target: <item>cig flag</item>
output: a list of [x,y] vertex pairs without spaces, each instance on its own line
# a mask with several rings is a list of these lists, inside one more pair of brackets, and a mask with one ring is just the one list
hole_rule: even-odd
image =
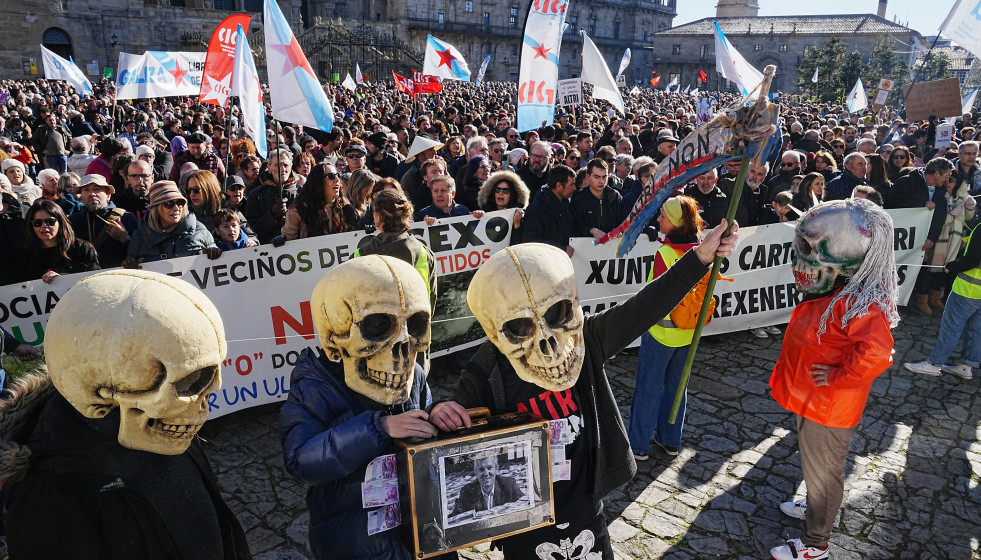
[[243,26],[239,25],[236,31],[235,52],[233,69],[231,79],[230,95],[239,97],[239,102],[242,114],[241,123],[243,129],[253,140],[259,155],[265,159],[267,152],[267,143],[265,131],[265,111],[262,98],[262,91],[257,70],[246,37]]
[[238,26],[247,30],[251,20],[251,16],[243,14],[237,14],[227,18],[220,23],[211,36],[203,70],[203,79],[199,96],[199,102],[225,107],[230,93],[230,82],[234,67],[235,45]]
[[981,57],[981,4],[976,0],[957,0],[946,18],[940,26],[939,31],[956,43],[971,52],[977,57]]
[[461,53],[453,46],[430,35],[427,35],[427,40],[422,74],[436,76],[445,79],[450,79],[466,81],[470,81],[470,70]]
[[625,70],[628,66],[630,62],[631,58],[631,52],[629,48],[626,48],[622,56],[617,74],[615,79],[619,80]]
[[602,99],[609,101],[621,114],[625,114],[625,107],[614,78],[611,74],[600,52],[592,41],[583,30],[581,34],[583,39],[582,68],[581,77],[583,81],[593,85],[593,98]]
[[723,33],[717,22],[715,22],[715,32],[716,70],[726,79],[735,83],[742,95],[747,96],[763,81],[763,74],[750,65],[731,44]]
[[273,118],[318,129],[327,132],[331,131],[334,119],[333,111],[325,93],[280,9],[276,0],[265,0],[264,9],[265,40],[270,98]]
[[45,78],[49,80],[63,80],[73,87],[80,93],[88,95],[93,95],[92,85],[82,72],[72,60],[67,60],[49,50],[42,45],[41,47],[42,57],[42,63],[44,68]]
[[847,106],[849,113],[854,113],[864,110],[868,105],[866,93],[860,77],[857,80],[855,85],[848,95]]
[[567,0],[531,0],[522,40],[518,87],[517,127],[520,132],[536,129],[544,123],[548,125],[553,124],[562,30],[568,3]]
[[485,75],[486,70],[488,66],[491,56],[487,55],[484,59],[479,70],[475,83],[478,87],[480,85]]

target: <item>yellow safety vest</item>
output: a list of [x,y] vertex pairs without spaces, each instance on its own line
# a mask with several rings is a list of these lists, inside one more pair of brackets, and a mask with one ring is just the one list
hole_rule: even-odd
[[[973,299],[981,299],[981,268],[977,267],[958,273],[952,287],[953,292],[966,298]],[[963,238],[964,242],[964,253],[966,256],[972,237],[978,226],[975,226],[970,235]]]
[[[679,329],[671,319],[669,314],[650,328],[649,332],[652,337],[663,345],[670,347],[681,347],[690,345],[693,339],[694,329]],[[683,252],[679,252],[671,246],[664,244],[659,248],[657,252],[661,257],[667,268],[673,266],[678,259],[683,255]],[[652,281],[654,269],[652,267],[648,277],[648,282]]]

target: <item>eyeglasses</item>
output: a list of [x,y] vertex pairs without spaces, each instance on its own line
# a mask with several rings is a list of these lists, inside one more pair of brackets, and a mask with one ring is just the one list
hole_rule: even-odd
[[176,200],[172,200],[166,201],[161,204],[168,209],[172,209],[176,207],[174,206],[184,207],[187,200],[180,199]]
[[892,159],[899,159],[903,160],[907,159],[907,156],[904,154],[897,154],[892,156]]
[[356,153],[354,154],[346,154],[345,158],[352,159],[364,159],[366,156],[364,154]]
[[789,168],[797,166],[797,164],[792,162],[782,162],[781,165],[781,167]]
[[326,172],[328,173],[325,173],[325,177],[330,180],[335,180],[339,177],[337,173]]
[[39,228],[45,225],[51,227],[55,226],[58,222],[56,218],[50,217],[52,218],[40,219],[35,219],[31,220],[31,225],[35,228]]
[[129,177],[145,180],[152,178],[152,174],[129,174]]
[[503,154],[504,152],[504,150],[502,149],[493,149],[494,153]]
[[202,190],[200,187],[190,187],[185,189],[188,194],[200,194]]

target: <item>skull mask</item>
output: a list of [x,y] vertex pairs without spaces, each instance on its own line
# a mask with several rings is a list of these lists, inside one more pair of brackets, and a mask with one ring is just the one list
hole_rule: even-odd
[[221,387],[220,367],[227,350],[223,325],[217,310],[204,294],[186,282],[161,274],[144,271],[110,271],[85,278],[70,289],[55,307],[46,329],[46,360],[49,373],[56,388],[80,413],[89,418],[103,418],[118,406],[120,410],[118,441],[123,447],[165,455],[184,453],[207,418],[207,395]]
[[429,347],[431,307],[427,288],[420,274],[409,264],[392,257],[370,255],[348,261],[328,272],[317,284],[311,298],[315,324],[322,347],[332,361],[343,361],[346,385],[352,390],[385,405],[400,404],[408,400],[413,383],[416,354]]
[[494,255],[474,274],[467,295],[468,304],[490,340],[508,359],[521,379],[551,391],[562,391],[574,385],[578,379],[584,357],[583,312],[579,303],[572,264],[565,252],[549,245],[530,243],[509,248]]
[[850,278],[858,271],[868,252],[872,241],[872,228],[864,211],[852,200],[841,200],[821,204],[813,208],[799,221],[793,245],[793,272],[797,288],[804,293],[825,293],[831,290],[839,277]]

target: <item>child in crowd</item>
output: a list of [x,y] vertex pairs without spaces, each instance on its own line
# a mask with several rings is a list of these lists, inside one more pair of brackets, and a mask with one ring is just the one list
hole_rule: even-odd
[[791,191],[783,191],[776,194],[771,204],[771,208],[767,212],[763,212],[760,216],[760,225],[778,223],[792,221],[796,221],[800,216],[791,205],[792,195]]
[[215,217],[216,227],[215,225],[214,234],[217,241],[217,246],[223,251],[245,248],[249,239],[246,233],[242,230],[237,211],[227,208],[221,208],[216,212]]

